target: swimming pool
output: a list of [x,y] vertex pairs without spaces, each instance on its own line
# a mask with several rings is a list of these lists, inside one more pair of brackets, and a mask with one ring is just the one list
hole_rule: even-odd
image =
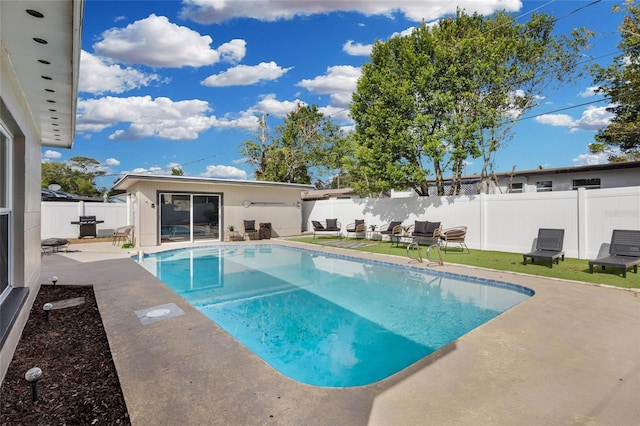
[[173,250],[143,257],[139,263],[267,363],[288,377],[307,384],[331,387],[346,387],[366,385],[387,378],[532,296],[533,292],[525,287],[494,281],[480,280],[404,266],[275,245],[238,246],[222,245],[213,247]]

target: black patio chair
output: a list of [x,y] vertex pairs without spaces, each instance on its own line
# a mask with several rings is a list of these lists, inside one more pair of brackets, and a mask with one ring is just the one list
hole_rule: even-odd
[[255,220],[244,220],[244,232],[243,239],[246,239],[248,236],[250,240],[254,240],[259,237],[258,230],[255,226]]
[[637,274],[638,268],[638,264],[640,264],[640,230],[613,230],[608,256],[595,259],[589,261],[589,272],[593,274],[593,269],[594,265],[600,265],[604,271],[606,266],[621,268],[623,278],[626,278],[627,269],[633,266],[633,272]]
[[365,221],[366,220],[363,219],[359,220],[355,220],[354,223],[347,225],[346,233],[348,238],[352,233],[357,239],[360,236],[364,238],[366,235],[366,228]]
[[564,261],[563,241],[564,237],[564,229],[558,229],[540,228],[537,237],[535,250],[532,251],[523,255],[524,264],[527,265],[527,258],[531,258],[533,264],[536,258],[548,260],[550,269],[552,267],[554,259],[558,265],[560,258]]

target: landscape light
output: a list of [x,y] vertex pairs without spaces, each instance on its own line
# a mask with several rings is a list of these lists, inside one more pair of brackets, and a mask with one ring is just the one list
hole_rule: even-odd
[[26,381],[31,385],[32,391],[32,401],[37,404],[38,401],[37,386],[37,381],[41,378],[42,374],[42,370],[37,367],[33,367],[26,372],[25,377]]
[[50,321],[49,320],[49,314],[51,310],[53,307],[52,303],[45,303],[43,306],[43,310],[45,311],[46,317],[46,322]]
[[58,280],[58,277],[57,276],[53,276],[51,279],[54,289],[55,287],[55,286]]

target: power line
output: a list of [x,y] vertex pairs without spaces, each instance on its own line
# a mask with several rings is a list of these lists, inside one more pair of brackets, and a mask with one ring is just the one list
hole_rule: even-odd
[[567,107],[561,108],[554,110],[541,113],[525,117],[523,117],[513,120],[517,122],[520,121],[534,118],[545,115],[552,114],[572,109],[602,102],[609,100],[604,98],[597,100],[591,101]]

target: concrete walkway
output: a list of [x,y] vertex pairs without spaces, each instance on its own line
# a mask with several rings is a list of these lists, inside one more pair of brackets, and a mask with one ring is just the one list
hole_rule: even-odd
[[[505,425],[524,424],[547,425],[640,425],[640,292],[449,265],[433,268],[511,282],[533,288],[535,296],[390,378],[368,386],[343,389],[320,388],[299,383],[282,376],[129,258],[134,254],[105,243],[71,244],[72,252],[43,256],[41,282],[47,284],[51,276],[58,275],[60,284],[93,284],[100,311],[133,425]],[[186,314],[144,325],[135,312],[173,302]],[[316,250],[373,257],[352,251],[314,246]],[[409,259],[381,256],[385,260],[407,265]]]

